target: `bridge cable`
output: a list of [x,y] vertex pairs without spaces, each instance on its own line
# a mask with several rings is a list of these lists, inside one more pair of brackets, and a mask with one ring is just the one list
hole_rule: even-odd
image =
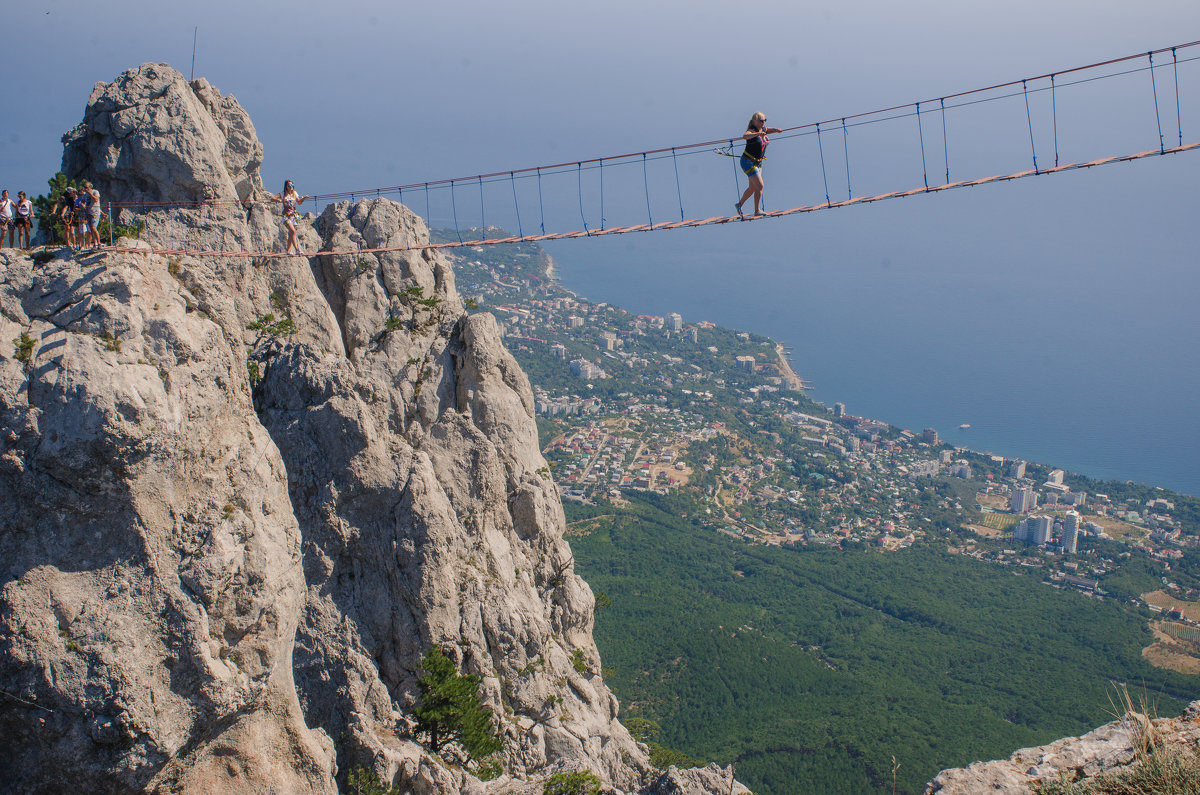
[[537,170],[538,190],[540,221],[540,226],[542,234],[545,234],[544,211],[542,192],[542,180],[541,169],[540,166]]
[[604,201],[604,167],[603,158],[601,158],[599,162],[600,174],[600,193],[601,231],[605,231],[606,223]]
[[1182,146],[1183,137],[1182,135],[1180,109],[1179,87],[1178,74],[1178,61],[1176,47],[1171,48],[1173,60],[1175,90],[1177,106],[1177,122],[1179,139],[1179,145]]
[[455,229],[456,234],[460,243],[463,242],[461,233],[458,222],[456,209],[455,192],[454,190],[455,186],[455,180],[451,179],[450,183],[452,206],[452,210]]
[[1022,79],[1022,85],[1025,101],[1025,105],[1027,113],[1027,122],[1030,138],[1033,157],[1034,173],[1040,173],[1037,162],[1036,148],[1032,128],[1031,114],[1028,97],[1026,81]]
[[1053,129],[1055,156],[1055,168],[1059,167],[1059,155],[1057,129],[1057,109],[1056,98],[1055,75],[1051,75],[1052,116],[1053,122]]
[[519,236],[523,237],[524,235],[521,220],[515,185],[515,177],[510,170],[510,180],[514,202],[514,207],[518,224],[518,228]]
[[852,198],[850,178],[850,171],[848,153],[848,133],[845,122],[845,118],[841,120],[842,124],[844,151],[847,186],[847,199]]
[[915,106],[920,138],[921,154],[925,188],[928,192],[929,186],[923,137],[923,131],[920,116],[920,102],[916,102]]
[[945,183],[949,185],[950,179],[950,172],[948,160],[948,137],[945,111],[944,98],[939,100],[941,112],[943,131],[943,145],[945,165]]
[[682,197],[677,158],[675,146],[671,150],[675,173],[675,178],[680,211],[680,218],[681,222],[685,220],[682,202]]
[[586,235],[591,236],[591,231],[584,215],[582,196],[582,184],[581,171],[582,163],[577,163],[577,176],[578,196],[580,215]]
[[[728,145],[730,150],[729,155],[732,164],[735,181],[735,190],[734,194],[740,198],[742,194],[740,185],[739,172],[740,172],[739,157],[733,153],[735,142],[732,138]],[[716,151],[720,152],[720,148]]]
[[823,146],[821,142],[820,127],[819,122],[816,127],[816,132],[821,163],[822,172],[825,190],[826,205],[831,205],[832,204],[829,192],[824,158],[823,153]]
[[480,176],[479,181],[480,198],[481,214],[481,227],[486,238],[487,230],[484,201],[484,195],[482,178]]
[[1160,152],[1165,151],[1165,143],[1162,131],[1161,119],[1157,94],[1156,81],[1154,75],[1153,52],[1148,53],[1150,72],[1154,101],[1156,120],[1160,142]]
[[650,197],[648,183],[648,174],[646,157],[647,153],[643,151],[642,156],[643,168],[644,184],[648,217],[650,226],[653,227],[652,212],[651,213]]

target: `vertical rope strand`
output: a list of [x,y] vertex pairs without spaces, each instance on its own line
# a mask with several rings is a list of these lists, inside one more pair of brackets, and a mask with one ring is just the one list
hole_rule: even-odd
[[1057,131],[1057,113],[1056,96],[1055,75],[1051,75],[1053,129],[1055,156],[1055,167],[1059,167],[1059,155]]
[[1027,122],[1030,138],[1034,169],[1034,173],[1040,173],[1037,162],[1036,148],[1032,128],[1031,114],[1028,97],[1027,86],[1027,81],[1023,79],[1022,84],[1027,115]]
[[540,223],[540,228],[543,235],[545,234],[544,211],[542,192],[542,179],[541,168],[536,168],[537,174]]
[[827,206],[831,204],[826,173],[826,168],[823,153],[823,146],[821,136],[820,123],[816,123],[816,131],[823,178]]
[[510,180],[514,202],[514,207],[518,224],[518,232],[520,237],[524,237],[519,208],[519,204],[517,198],[517,194],[515,186],[515,177],[514,173],[510,171]]
[[600,195],[601,231],[605,230],[606,222],[604,207],[604,167],[603,158],[599,159],[600,175]]
[[646,157],[646,153],[642,153],[643,165],[644,185],[649,223],[652,228],[653,226],[652,214],[651,210],[648,183],[648,174]]
[[740,184],[739,173],[740,169],[739,164],[739,157],[733,153],[735,141],[731,139],[729,143],[730,155],[733,167],[733,171],[735,180],[735,194],[740,200],[742,192]]
[[675,146],[671,150],[675,173],[675,177],[677,189],[677,196],[679,201],[680,213],[680,220],[685,221],[682,202],[682,198],[679,174],[676,152]]
[[845,122],[845,118],[842,119],[843,138],[847,187],[847,199],[852,199],[848,151],[848,133]]
[[1148,53],[1149,63],[1149,69],[1152,83],[1156,120],[1157,128],[1160,141],[1160,154],[1165,150],[1165,143],[1162,130],[1161,119],[1157,94],[1156,82],[1154,74],[1153,52]]
[[1180,109],[1180,102],[1178,73],[1177,64],[1178,66],[1176,47],[1171,48],[1173,60],[1175,93],[1176,97],[1177,113],[1177,121],[1179,146],[1183,145],[1182,131]]
[[487,230],[484,201],[484,193],[483,189],[482,176],[478,176],[478,181],[480,193],[481,219],[481,227],[484,239],[487,237]]
[[929,187],[926,159],[923,138],[923,130],[920,117],[920,102],[915,103],[916,115],[918,123],[921,151],[921,155],[925,190],[928,191]]
[[950,180],[950,172],[948,160],[948,136],[946,119],[944,102],[944,98],[939,100],[941,112],[943,131],[943,145],[945,165],[945,184],[949,184]]
[[456,182],[452,179],[450,182],[452,205],[452,211],[456,235],[460,244],[463,242],[457,218],[455,194],[454,188]]
[[584,214],[582,198],[582,185],[581,170],[582,166],[581,162],[577,162],[577,178],[578,196],[580,216],[584,227],[585,233],[590,236],[590,230]]

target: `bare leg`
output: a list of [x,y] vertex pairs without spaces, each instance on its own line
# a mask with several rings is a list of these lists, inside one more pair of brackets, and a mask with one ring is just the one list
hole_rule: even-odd
[[747,189],[747,194],[752,192],[754,200],[754,211],[755,215],[761,214],[761,200],[764,184],[761,172],[760,171],[749,178],[749,186]]

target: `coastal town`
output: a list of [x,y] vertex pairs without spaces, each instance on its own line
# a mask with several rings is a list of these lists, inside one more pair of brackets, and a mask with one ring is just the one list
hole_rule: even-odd
[[1184,627],[1193,624],[1188,608],[1200,595],[1200,500],[1152,486],[1089,479],[1052,467],[943,444],[936,429],[909,430],[809,400],[780,343],[667,311],[662,316],[638,315],[575,295],[554,282],[552,260],[536,245],[467,250],[455,264],[459,287],[469,304],[496,315],[508,346],[532,381],[544,455],[566,502],[621,505],[644,493],[673,494],[690,506],[687,518],[700,530],[781,547],[875,548],[887,552],[928,543],[1101,599],[1113,598]]

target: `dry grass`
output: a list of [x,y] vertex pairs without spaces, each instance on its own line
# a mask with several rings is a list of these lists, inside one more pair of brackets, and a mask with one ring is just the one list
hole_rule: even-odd
[[1184,642],[1171,637],[1160,630],[1158,624],[1152,623],[1150,627],[1154,633],[1155,639],[1154,643],[1142,650],[1142,655],[1145,660],[1154,666],[1190,675],[1200,674],[1200,658],[1196,644]]
[[1115,773],[1102,775],[1082,782],[1051,782],[1033,790],[1038,795],[1196,795],[1200,790],[1200,758],[1194,752],[1160,751],[1138,762],[1131,768]]
[[1200,758],[1194,750],[1184,751],[1167,748],[1163,738],[1153,722],[1157,712],[1157,705],[1144,690],[1132,696],[1127,686],[1122,684],[1115,687],[1115,693],[1110,693],[1110,713],[1133,730],[1134,761],[1129,767],[1079,782],[1058,781],[1044,784],[1033,790],[1038,795],[1162,795],[1195,795],[1200,792]]

